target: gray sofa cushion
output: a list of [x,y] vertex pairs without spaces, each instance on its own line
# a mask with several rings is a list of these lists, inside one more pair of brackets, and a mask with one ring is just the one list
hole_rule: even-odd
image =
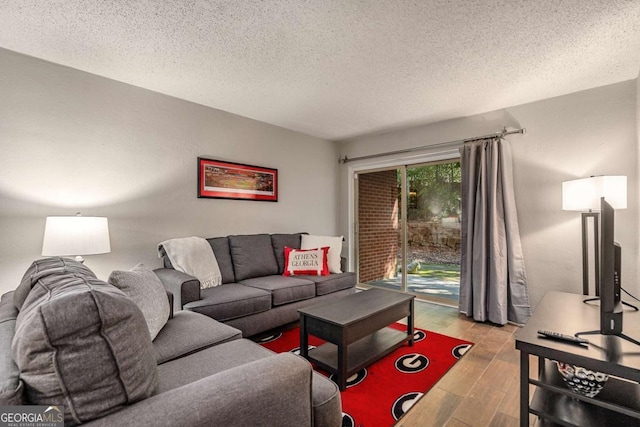
[[[152,395],[157,385],[156,362],[149,333],[142,313],[135,303],[120,290],[80,271],[73,273],[62,271],[54,261],[49,275],[38,274],[17,318],[12,348],[14,358],[25,384],[25,394],[29,403],[43,405],[64,405],[65,424],[73,425],[106,415]],[[38,260],[36,270],[47,264],[47,260]]]
[[331,274],[327,276],[295,276],[297,277],[316,282],[316,296],[324,295],[341,290],[350,288],[354,286],[356,282],[355,273],[351,272],[344,272],[346,273]]
[[11,344],[14,336],[16,320],[18,312],[13,303],[13,291],[2,295],[0,302],[0,406],[15,406],[24,404],[23,395],[23,385],[19,377],[20,372],[13,359],[11,349]]
[[153,342],[157,363],[160,364],[221,343],[242,338],[241,331],[200,314],[184,310],[176,313],[161,331]]
[[40,277],[49,275],[55,273],[76,273],[91,277],[96,278],[95,274],[87,267],[83,264],[77,262],[70,258],[54,257],[49,257],[38,260],[32,263],[24,275],[19,285],[15,291],[13,296],[14,300],[14,304],[18,310],[21,310],[24,302],[31,290],[33,285],[37,283]]
[[301,237],[301,232],[296,234],[271,234],[271,240],[273,249],[277,262],[278,266],[278,270],[277,274],[283,274],[285,265],[284,250],[284,246],[289,247],[295,249],[300,249]]
[[243,284],[227,284],[216,287],[205,289],[201,291],[201,295],[202,299],[186,304],[184,309],[203,314],[219,321],[225,321],[269,310],[271,307],[272,296],[268,291],[242,285]]
[[212,248],[222,276],[222,282],[223,284],[236,282],[235,278],[228,237],[219,237],[217,238],[209,238],[207,240]]
[[111,273],[108,279],[108,282],[121,290],[136,303],[142,312],[148,327],[151,339],[155,339],[161,329],[165,326],[170,314],[170,307],[166,292],[158,276],[152,271],[142,264],[139,264],[129,271],[116,270]]
[[272,247],[270,234],[255,234],[253,235],[240,235],[228,236],[234,268],[235,276],[237,282],[247,279],[278,274],[278,265]]
[[[109,416],[87,424],[87,427],[140,426],[157,427],[207,426],[219,427],[273,426],[284,427],[313,426],[313,409],[311,396],[313,371],[309,363],[295,355],[286,353],[264,358],[223,371],[213,375],[203,376],[200,380],[160,393]],[[339,406],[330,422],[318,427],[340,426],[341,414]]]
[[[249,340],[242,339],[209,348],[180,359],[173,360],[158,367],[159,382],[158,391],[164,392],[198,380],[207,376],[274,355],[273,352]],[[313,371],[312,380],[312,396],[314,425],[321,426],[339,425],[339,417],[341,405],[340,394],[336,384],[319,374]]]
[[293,302],[316,297],[315,283],[309,280],[296,277],[285,277],[278,275],[260,277],[251,279],[243,280],[241,284],[270,292],[272,296],[272,302],[273,306],[277,306]]

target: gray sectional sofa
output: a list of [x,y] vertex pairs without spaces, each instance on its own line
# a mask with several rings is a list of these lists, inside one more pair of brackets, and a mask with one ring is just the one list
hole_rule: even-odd
[[[335,299],[355,292],[356,276],[353,272],[334,273],[327,276],[282,276],[285,267],[284,246],[300,249],[302,233],[290,234],[270,234],[236,235],[207,239],[215,255],[222,277],[222,285],[201,290],[199,281],[194,277],[173,269],[168,257],[164,256],[164,268],[154,270],[164,285],[174,296],[174,311],[185,310],[200,313],[241,330],[244,338],[298,320],[297,309],[314,304]],[[343,262],[342,271],[346,271]]]
[[[45,258],[34,262],[16,290],[3,295],[0,301],[0,406],[17,405],[63,405],[66,425],[86,424],[93,426],[191,426],[341,426],[341,408],[340,395],[334,383],[314,372],[307,361],[291,353],[276,354],[249,340],[243,339],[239,330],[197,313],[186,310],[168,314],[169,318],[153,341],[142,311],[132,298],[116,287],[100,280],[85,266],[67,258]],[[159,280],[157,286],[163,296]]]

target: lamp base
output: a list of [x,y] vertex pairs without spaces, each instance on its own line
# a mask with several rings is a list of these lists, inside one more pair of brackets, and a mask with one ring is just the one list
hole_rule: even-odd
[[[589,265],[590,251],[593,255],[594,265],[594,271],[595,295],[599,298],[600,284],[599,246],[599,212],[584,212],[581,214],[582,222],[582,249],[583,283],[583,295],[590,295],[589,285],[590,281],[590,270]],[[589,232],[588,219],[592,217],[593,229],[593,241],[591,251],[589,249]]]

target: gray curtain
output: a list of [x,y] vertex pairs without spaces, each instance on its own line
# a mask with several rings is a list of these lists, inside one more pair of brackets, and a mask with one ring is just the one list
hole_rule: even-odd
[[461,149],[462,189],[462,232],[460,293],[459,310],[477,321],[488,321],[503,325],[509,322],[525,324],[531,313],[526,280],[525,267],[519,232],[513,185],[513,174],[511,148],[508,142],[497,137],[465,144]]

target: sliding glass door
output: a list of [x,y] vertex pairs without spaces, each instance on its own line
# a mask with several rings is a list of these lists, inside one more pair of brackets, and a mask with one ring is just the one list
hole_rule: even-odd
[[413,293],[421,297],[452,305],[457,305],[459,290],[460,264],[460,228],[461,222],[460,163],[458,159],[446,161],[396,167],[384,170],[364,171],[357,174],[356,229],[358,281],[367,285],[393,289]]

